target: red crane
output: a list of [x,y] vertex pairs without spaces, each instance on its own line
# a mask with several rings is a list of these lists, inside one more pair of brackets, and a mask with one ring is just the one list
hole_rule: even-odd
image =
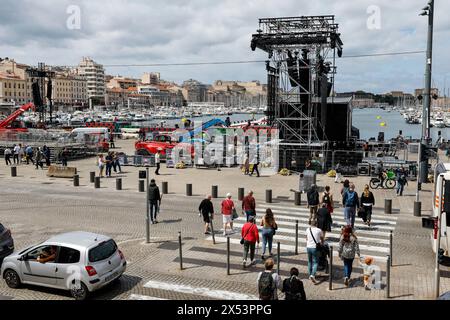
[[30,109],[35,110],[35,107],[33,103],[29,103],[27,104],[22,106],[7,117],[7,118],[0,122],[0,130],[5,129],[21,115]]

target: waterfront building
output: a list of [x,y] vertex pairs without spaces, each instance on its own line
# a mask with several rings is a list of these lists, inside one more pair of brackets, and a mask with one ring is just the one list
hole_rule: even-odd
[[103,100],[105,96],[106,92],[105,77],[105,73],[104,69],[102,65],[97,63],[89,57],[83,57],[82,61],[81,61],[76,70],[77,74],[85,77],[87,84],[87,93],[89,99],[95,99],[96,101]]

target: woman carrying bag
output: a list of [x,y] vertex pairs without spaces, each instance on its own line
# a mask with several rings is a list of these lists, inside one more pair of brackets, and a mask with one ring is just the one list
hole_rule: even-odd
[[262,235],[263,239],[262,258],[265,261],[266,244],[268,244],[269,254],[270,258],[271,257],[273,256],[272,251],[273,236],[274,236],[278,228],[272,211],[269,207],[266,211],[266,213],[261,222],[261,226],[263,226]]
[[259,241],[259,235],[258,228],[255,223],[255,219],[252,215],[249,219],[249,222],[245,223],[241,230],[241,234],[242,238],[240,243],[244,245],[243,264],[243,268],[246,268],[247,264],[247,260],[249,251],[250,251],[250,255],[251,265],[256,265],[255,254],[255,249],[257,242],[259,246],[260,239]]
[[360,199],[360,206],[361,210],[360,214],[363,219],[364,223],[370,226],[371,224],[372,209],[375,204],[375,199],[373,193],[369,190],[369,186],[367,185],[366,185]]

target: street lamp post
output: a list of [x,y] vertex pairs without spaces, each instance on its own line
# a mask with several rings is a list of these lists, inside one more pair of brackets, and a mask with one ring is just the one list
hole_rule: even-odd
[[[425,77],[424,100],[422,114],[422,143],[428,147],[430,136],[431,99],[431,85],[432,63],[433,28],[434,4],[434,0],[430,0],[427,6],[423,8],[423,12],[419,15],[424,16],[428,16],[428,28],[427,45],[426,58]],[[425,157],[425,161],[421,161],[420,170],[420,182],[425,183],[427,182],[428,172],[428,158]],[[421,152],[426,152],[423,147]]]

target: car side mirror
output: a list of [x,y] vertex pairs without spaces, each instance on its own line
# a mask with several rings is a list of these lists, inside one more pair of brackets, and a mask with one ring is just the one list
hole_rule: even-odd
[[16,260],[21,261],[26,261],[27,260],[27,256],[25,255],[24,255],[20,257]]

